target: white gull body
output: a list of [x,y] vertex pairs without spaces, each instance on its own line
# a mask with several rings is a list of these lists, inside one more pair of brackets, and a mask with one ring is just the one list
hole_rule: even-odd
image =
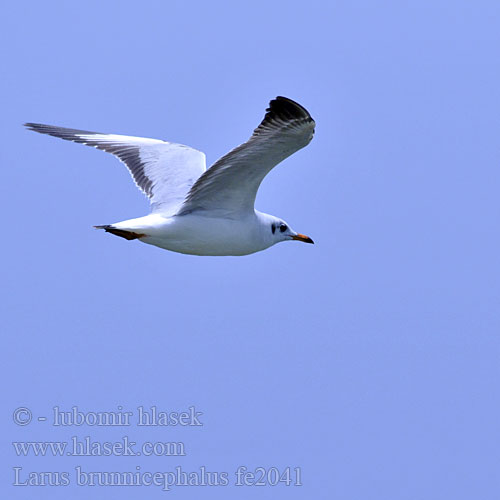
[[254,203],[258,188],[266,174],[277,164],[309,143],[313,136],[315,124],[306,109],[288,98],[278,97],[271,101],[264,118],[249,140],[222,157],[210,168],[206,170],[204,153],[183,145],[151,139],[111,134],[105,134],[40,124],[26,123],[31,130],[95,147],[114,154],[127,166],[136,184],[151,201],[151,213],[143,217],[96,227],[129,240],[137,239],[145,243],[180,253],[199,255],[244,255],[263,250],[281,241],[294,240],[313,243],[310,238],[294,231],[282,219],[254,210]]

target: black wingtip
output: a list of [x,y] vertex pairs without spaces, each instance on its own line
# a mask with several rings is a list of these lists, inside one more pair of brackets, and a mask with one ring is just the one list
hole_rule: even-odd
[[28,130],[40,133],[50,134],[51,130],[51,126],[43,124],[27,122],[22,125],[28,129]]
[[282,96],[277,96],[276,98],[270,101],[269,106],[266,111],[268,115],[277,116],[289,119],[305,119],[312,120],[312,118],[307,110],[302,106],[298,103],[289,98]]
[[310,140],[314,131],[314,127],[315,123],[307,110],[301,105],[289,98],[278,95],[275,99],[271,100],[267,109],[263,120],[254,132],[256,136],[274,129],[283,129],[283,127],[300,128],[304,125],[312,125]]
[[281,96],[277,96],[276,98],[270,101],[269,106],[266,110],[266,114],[262,123],[263,125],[272,123],[277,120],[282,121],[295,121],[297,120],[303,123],[315,123],[308,111],[301,105],[289,98]]

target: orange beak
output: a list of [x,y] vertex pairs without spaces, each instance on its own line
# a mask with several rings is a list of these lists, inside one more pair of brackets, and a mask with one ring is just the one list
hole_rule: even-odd
[[309,237],[305,235],[301,234],[299,234],[292,236],[293,241],[294,240],[302,241],[302,242],[314,244],[314,241]]

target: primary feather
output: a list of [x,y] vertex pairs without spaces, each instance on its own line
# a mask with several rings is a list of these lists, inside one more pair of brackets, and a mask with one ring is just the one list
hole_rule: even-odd
[[113,154],[125,164],[139,189],[150,199],[152,212],[173,215],[182,204],[190,188],[205,170],[205,154],[190,147],[179,144],[167,142],[161,140],[112,134],[107,134],[34,123],[26,123],[26,127],[34,131],[94,147]]

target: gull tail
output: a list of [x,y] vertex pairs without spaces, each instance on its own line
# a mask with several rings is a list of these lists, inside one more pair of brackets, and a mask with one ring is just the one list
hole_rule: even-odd
[[133,240],[141,238],[146,236],[146,234],[137,233],[129,230],[119,229],[111,225],[101,225],[97,226],[93,226],[97,229],[104,229],[105,231],[128,240]]

